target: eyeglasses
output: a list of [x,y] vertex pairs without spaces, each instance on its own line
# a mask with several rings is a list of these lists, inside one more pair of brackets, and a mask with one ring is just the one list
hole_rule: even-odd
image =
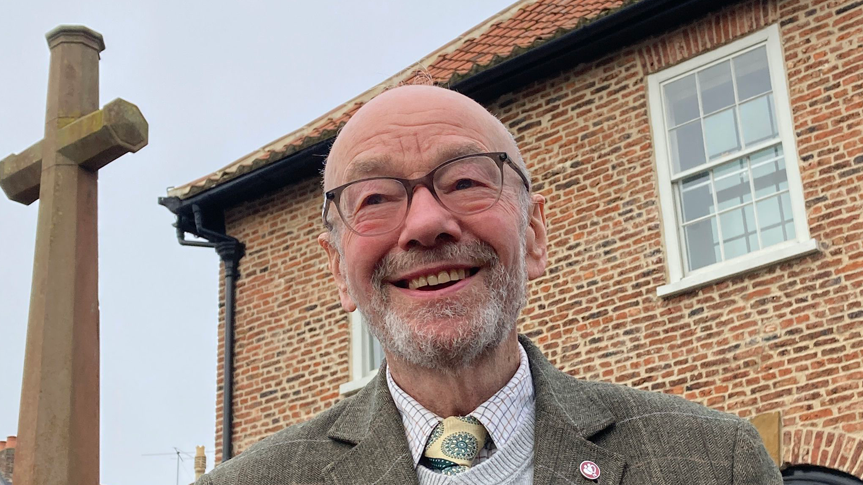
[[420,185],[426,187],[441,206],[455,214],[470,215],[485,211],[496,204],[502,194],[504,165],[509,165],[520,177],[525,187],[529,192],[529,182],[525,175],[508,156],[505,152],[494,152],[462,156],[443,163],[421,178],[407,179],[391,177],[375,177],[354,181],[326,192],[322,213],[325,227],[333,229],[327,218],[330,202],[334,203],[341,218],[349,229],[360,236],[372,236],[384,234],[400,227],[408,214],[415,188]]

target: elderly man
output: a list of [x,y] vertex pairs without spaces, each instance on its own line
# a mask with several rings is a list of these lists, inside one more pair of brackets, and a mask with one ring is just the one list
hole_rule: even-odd
[[430,484],[652,484],[771,485],[782,481],[753,428],[744,421],[671,396],[577,380],[555,369],[529,340],[516,334],[516,320],[526,300],[526,281],[543,275],[546,263],[546,235],[543,196],[530,193],[530,178],[513,140],[502,124],[479,104],[455,92],[428,86],[408,86],[390,90],[370,101],[352,117],[333,145],[325,171],[324,219],[328,229],[318,240],[326,252],[344,310],[359,309],[382,345],[387,360],[369,386],[311,420],[274,434],[202,478],[200,485],[309,483]]

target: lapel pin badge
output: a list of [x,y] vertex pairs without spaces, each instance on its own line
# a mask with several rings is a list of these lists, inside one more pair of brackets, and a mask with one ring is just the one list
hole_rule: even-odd
[[601,472],[599,467],[594,462],[590,461],[583,461],[579,467],[581,472],[584,477],[590,480],[595,480],[599,478]]

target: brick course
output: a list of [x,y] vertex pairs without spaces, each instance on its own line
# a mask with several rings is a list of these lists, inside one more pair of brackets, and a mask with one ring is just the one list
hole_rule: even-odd
[[[860,191],[863,180],[863,47],[863,4],[849,0],[760,0],[738,3],[708,17],[503,96],[487,106],[511,129],[533,174],[535,190],[547,197],[549,264],[545,275],[530,285],[530,300],[518,324],[556,365],[575,376],[675,394],[744,417],[776,410],[783,412],[783,461],[823,465],[863,477],[863,203]],[[667,282],[654,153],[648,113],[646,76],[775,23],[780,25],[810,235],[819,242],[820,252],[668,299],[656,297],[656,288]],[[307,179],[226,211],[227,232],[247,244],[237,289],[234,444],[237,452],[287,425],[305,420],[341,399],[337,387],[348,380],[349,326],[316,239],[320,230],[320,179]],[[217,446],[221,441],[221,386],[217,400]],[[223,355],[219,353],[219,385]]]

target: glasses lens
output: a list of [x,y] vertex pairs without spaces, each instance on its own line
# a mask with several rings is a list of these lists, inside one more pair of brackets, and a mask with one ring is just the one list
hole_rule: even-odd
[[390,179],[372,179],[357,182],[348,186],[342,191],[339,204],[339,211],[344,221],[356,232],[363,235],[373,235],[385,233],[400,225],[404,218],[407,206],[407,194],[404,187],[400,182]]
[[452,212],[463,214],[470,214],[479,212],[487,209],[494,205],[501,193],[501,167],[488,156],[476,156],[460,160],[441,167],[435,174],[434,181],[435,191],[443,204]]

